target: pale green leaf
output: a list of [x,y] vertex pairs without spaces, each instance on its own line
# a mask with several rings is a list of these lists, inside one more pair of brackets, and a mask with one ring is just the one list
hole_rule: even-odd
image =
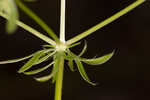
[[82,62],[83,61],[85,63],[92,65],[99,65],[104,63],[108,61],[109,59],[110,61],[110,59],[114,54],[114,50],[113,52],[105,55],[101,57],[90,59],[80,58]]
[[34,65],[36,65],[48,60],[49,58],[55,54],[55,50],[54,52],[48,52],[48,54],[44,55],[46,56],[41,57],[36,61]]
[[71,59],[68,61],[68,65],[70,69],[70,70],[74,72],[75,71],[73,61],[73,59]]
[[77,65],[79,71],[83,79],[90,84],[95,85],[97,85],[95,83],[91,82],[87,75],[82,63],[77,57],[75,60],[75,61]]
[[51,63],[46,66],[32,71],[24,72],[24,74],[29,75],[33,75],[41,72],[45,70],[51,66],[54,62]]
[[25,60],[33,56],[35,54],[31,54],[31,55],[23,57],[24,58],[11,59],[13,60],[0,61],[0,64],[6,64],[13,63]]
[[19,62],[27,59],[33,56],[36,52],[34,53],[24,57],[15,59],[3,61],[0,61],[0,64],[6,64]]
[[[54,83],[56,79],[56,76],[59,68],[58,64],[59,66],[59,58],[54,58],[54,62],[53,66],[54,64],[52,71],[49,75],[43,77],[37,78],[35,78],[36,80],[40,82],[44,82],[50,80],[52,77],[52,83]],[[55,57],[56,57],[56,56],[55,55]]]
[[78,43],[75,43],[69,46],[68,48],[71,48],[81,44],[81,42],[76,42]]
[[54,48],[54,46],[52,45],[43,45],[43,47],[48,48]]
[[33,56],[25,65],[20,68],[18,72],[20,73],[25,71],[32,67],[39,58],[44,54],[45,54],[45,50],[40,51],[36,52]]
[[81,56],[86,52],[87,48],[87,42],[85,40],[85,44],[81,52],[78,56]]

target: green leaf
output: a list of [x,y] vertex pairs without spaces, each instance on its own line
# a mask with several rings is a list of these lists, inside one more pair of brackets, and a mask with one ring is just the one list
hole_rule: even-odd
[[35,63],[34,65],[36,65],[41,63],[45,61],[48,61],[46,60],[55,54],[55,50],[54,52],[48,52],[48,54],[44,56],[39,58]]
[[[37,78],[35,78],[36,80],[40,82],[44,82],[50,80],[52,78],[53,78],[52,81],[52,83],[54,83],[56,79],[56,76],[59,68],[58,64],[59,66],[59,58],[54,58],[54,65],[52,71],[49,75],[43,77]],[[56,55],[57,55],[57,54],[56,53]],[[56,57],[56,56],[55,55],[55,57]]]
[[78,56],[80,57],[81,56],[86,52],[87,48],[87,42],[85,40],[85,44],[81,52]]
[[43,45],[43,47],[48,48],[54,48],[54,46],[52,45]]
[[80,58],[76,58],[75,61],[77,65],[79,71],[83,79],[87,82],[92,85],[97,85],[95,83],[91,82],[87,75],[82,63],[79,59]]
[[78,43],[75,43],[69,46],[68,48],[71,48],[81,44],[81,42],[76,42]]
[[24,74],[29,75],[33,75],[41,72],[45,70],[51,66],[54,62],[51,63],[46,66],[32,71],[24,72]]
[[73,59],[71,59],[68,61],[68,65],[70,69],[70,70],[74,72],[75,71],[73,61]]
[[18,72],[20,73],[25,71],[32,67],[36,62],[36,60],[37,62],[39,58],[44,54],[45,54],[45,50],[40,51],[36,52],[33,56],[25,65],[20,68]]
[[90,59],[81,58],[79,59],[85,63],[92,65],[98,65],[102,64],[106,62],[114,55],[114,50],[113,52],[105,55],[101,57]]
[[0,61],[0,64],[5,64],[14,63],[25,60],[33,56],[35,53],[31,54],[31,55],[20,58],[9,60],[4,61]]

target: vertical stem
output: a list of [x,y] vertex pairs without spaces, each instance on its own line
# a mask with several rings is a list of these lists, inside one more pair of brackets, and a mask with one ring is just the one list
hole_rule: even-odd
[[58,67],[59,65],[59,72],[58,70],[56,78],[55,91],[55,100],[61,100],[62,94],[62,90],[63,78],[64,64],[64,60],[63,56],[60,56],[59,60],[60,58],[59,62]]
[[60,41],[64,43],[65,41],[65,14],[66,4],[66,0],[61,0],[61,9],[60,22]]

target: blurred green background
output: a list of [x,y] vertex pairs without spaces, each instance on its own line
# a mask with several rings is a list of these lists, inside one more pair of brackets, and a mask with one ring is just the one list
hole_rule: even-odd
[[[105,54],[110,52],[115,49],[116,53],[112,59],[106,63],[100,66],[92,66],[84,65],[87,71],[90,78],[94,81],[100,83],[96,87],[92,86],[85,82],[80,76],[78,71],[73,73],[65,66],[64,84],[63,91],[63,100],[135,100],[150,99],[149,91],[150,87],[150,63],[149,59],[150,55],[149,50],[150,52],[150,12],[150,3],[148,0],[147,2],[138,7],[126,15],[117,20],[116,21],[97,31],[93,34],[84,39],[88,41],[88,50],[84,57],[88,57],[101,56]],[[82,32],[103,20],[107,18],[136,0],[67,0],[66,34],[66,38],[68,39]],[[18,74],[17,71],[25,62],[25,61],[19,63],[3,65],[0,65],[0,100],[53,100],[54,92],[54,85],[49,82],[43,83],[38,83],[32,78],[36,76],[26,76],[22,74]],[[37,50],[42,49],[42,45],[46,43],[26,31],[20,28],[12,35],[7,35],[4,30],[5,26],[4,25],[6,21],[2,18],[0,18],[0,60],[11,59],[24,56],[32,53]],[[60,0],[38,0],[34,3],[26,3],[29,7],[41,17],[48,25],[52,27],[57,34],[59,33],[59,24]],[[41,32],[45,33],[37,24],[22,12],[20,12],[20,20],[33,27]],[[76,47],[73,51],[77,53],[81,50],[83,45]],[[47,72],[43,73],[46,74]]]

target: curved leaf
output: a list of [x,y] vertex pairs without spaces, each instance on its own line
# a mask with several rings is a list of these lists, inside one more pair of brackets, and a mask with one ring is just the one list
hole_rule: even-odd
[[81,52],[78,56],[80,57],[81,56],[86,52],[87,48],[87,42],[85,40],[85,44]]
[[68,61],[68,65],[70,69],[70,70],[74,72],[75,71],[73,61],[73,59],[71,59]]
[[90,65],[98,65],[102,64],[106,62],[114,55],[114,50],[113,52],[105,55],[101,57],[90,59],[81,58],[79,59],[85,63],[89,64]]
[[52,81],[52,83],[54,83],[56,79],[56,77],[59,67],[59,58],[57,59],[55,57],[57,57],[57,56],[54,57],[54,65],[52,71],[49,75],[43,77],[37,78],[35,78],[36,80],[40,82],[44,82],[50,80],[52,78],[53,78]]
[[24,66],[20,68],[18,72],[20,73],[25,71],[32,67],[36,62],[36,60],[37,62],[39,58],[44,54],[45,54],[45,50],[40,51],[36,52],[33,56]]
[[78,43],[75,43],[69,46],[68,48],[70,48],[74,47],[78,45],[80,45],[81,42],[76,42]]
[[97,85],[95,83],[91,82],[87,75],[82,63],[77,57],[75,60],[75,61],[77,65],[79,71],[83,79],[87,82],[92,85]]
[[31,55],[23,57],[24,58],[11,59],[13,60],[0,61],[0,64],[6,64],[13,63],[25,60],[33,56],[35,54],[31,54]]
[[51,53],[50,51],[49,54],[46,55],[40,58],[36,61],[34,65],[40,64],[41,63],[45,61],[47,61],[47,59],[55,54],[55,51]]
[[54,62],[51,63],[46,66],[32,71],[26,72],[23,73],[26,75],[33,75],[41,72],[45,70],[51,66]]

